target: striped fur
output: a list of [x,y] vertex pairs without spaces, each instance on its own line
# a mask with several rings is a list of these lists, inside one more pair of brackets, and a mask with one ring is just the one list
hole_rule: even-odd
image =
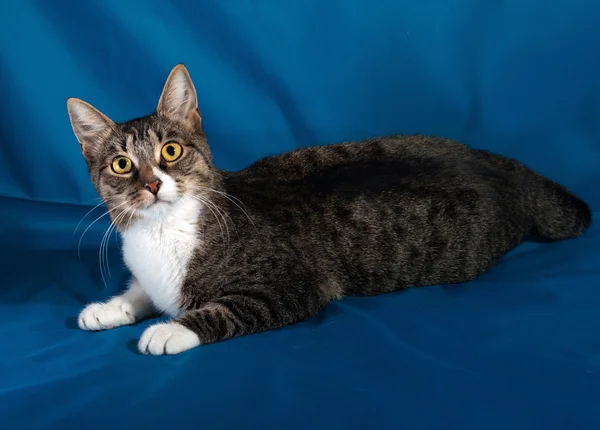
[[[194,247],[185,261],[159,256],[179,241],[157,240],[144,245],[152,263],[147,270],[165,263],[165,270],[177,266],[177,306],[161,306],[173,316],[172,322],[149,328],[140,341],[141,351],[153,354],[178,353],[194,346],[286,326],[314,316],[331,301],[347,295],[376,295],[409,287],[469,281],[487,270],[528,235],[536,234],[550,241],[579,236],[591,221],[589,206],[566,189],[513,160],[446,139],[421,136],[388,136],[365,141],[306,148],[263,159],[238,172],[216,170],[204,133],[192,82],[183,66],[176,67],[167,81],[156,113],[118,125],[88,105],[76,100],[69,101],[72,124],[88,163],[90,177],[109,209],[124,203],[132,207],[131,216],[122,218],[117,210],[110,215],[125,238],[147,220],[156,203],[154,196],[143,187],[142,169],[157,169],[177,186],[178,199],[196,199],[202,208],[195,213],[184,241]],[[174,140],[184,145],[184,155],[175,163],[164,162],[160,155],[161,145]],[[118,155],[129,156],[136,167],[129,175],[116,175],[106,166]],[[151,277],[140,284],[150,298],[159,296],[155,289],[173,287],[173,277],[154,284]],[[177,202],[159,202],[166,216],[173,216]],[[167,222],[159,217],[165,228],[180,231],[177,220]],[[130,321],[118,314],[115,321]]]

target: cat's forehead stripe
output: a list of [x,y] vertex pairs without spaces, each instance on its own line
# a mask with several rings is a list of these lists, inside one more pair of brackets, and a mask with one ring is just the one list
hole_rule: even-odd
[[131,148],[133,144],[133,136],[129,134],[128,133],[125,137],[125,139],[121,139],[121,148],[124,152],[128,152],[128,148]]
[[153,128],[149,127],[148,129],[147,127],[146,133],[149,139],[154,143],[160,143],[161,140],[158,135],[157,130],[156,132]]

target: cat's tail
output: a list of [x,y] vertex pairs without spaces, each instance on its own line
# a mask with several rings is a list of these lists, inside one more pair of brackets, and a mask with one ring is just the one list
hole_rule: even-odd
[[581,235],[590,224],[592,215],[589,206],[581,199],[562,186],[529,170],[529,173],[534,175],[532,183],[534,186],[532,199],[533,209],[534,232],[541,237],[552,240],[561,240]]
[[592,214],[588,205],[581,199],[559,184],[544,177],[517,161],[506,157],[500,156],[485,150],[475,150],[476,155],[501,168],[514,178],[530,192],[523,196],[529,200],[529,206],[533,216],[533,233],[548,240],[559,240],[580,236],[591,223]]

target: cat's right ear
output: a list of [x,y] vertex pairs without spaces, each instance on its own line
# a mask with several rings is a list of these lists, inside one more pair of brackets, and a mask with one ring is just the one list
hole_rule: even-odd
[[67,99],[67,107],[72,127],[75,134],[80,144],[83,155],[87,159],[91,158],[98,152],[104,141],[108,137],[115,126],[114,122],[91,105],[79,99],[73,98]]

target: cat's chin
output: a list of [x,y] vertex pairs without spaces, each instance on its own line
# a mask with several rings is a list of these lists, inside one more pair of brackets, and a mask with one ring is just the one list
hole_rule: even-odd
[[173,203],[169,201],[162,199],[157,199],[139,211],[145,216],[154,217],[159,217],[162,215],[166,214],[169,210]]

